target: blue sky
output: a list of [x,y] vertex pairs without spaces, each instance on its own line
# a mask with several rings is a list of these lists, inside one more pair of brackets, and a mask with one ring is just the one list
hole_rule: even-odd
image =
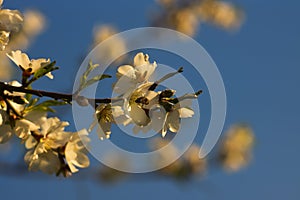
[[[218,66],[225,84],[228,101],[228,108],[225,129],[233,123],[240,122],[247,122],[252,126],[257,139],[254,151],[254,159],[249,167],[235,174],[227,174],[219,170],[210,172],[202,182],[178,183],[168,179],[136,178],[111,185],[104,185],[98,182],[65,180],[53,177],[40,179],[22,178],[6,176],[0,177],[0,190],[2,197],[14,199],[24,197],[34,199],[72,198],[77,199],[96,199],[105,198],[118,199],[122,198],[163,199],[167,198],[178,199],[188,198],[195,199],[280,199],[296,200],[300,198],[300,162],[299,158],[300,124],[300,96],[299,92],[300,56],[300,47],[299,1],[271,1],[235,0],[246,12],[246,20],[240,31],[234,34],[226,32],[209,25],[203,25],[196,38],[210,54]],[[41,88],[45,86],[58,91],[69,91],[72,86],[72,80],[80,59],[85,54],[92,37],[92,29],[94,25],[101,23],[110,23],[118,27],[120,31],[148,25],[147,16],[151,15],[150,9],[155,9],[154,1],[149,0],[137,1],[95,1],[89,0],[84,2],[78,1],[20,1],[12,0],[5,2],[5,7],[18,9],[35,8],[43,12],[48,20],[47,30],[38,38],[28,52],[35,57],[44,56],[54,58],[61,68],[56,74],[56,80],[64,80],[53,83],[47,80],[42,81]]]

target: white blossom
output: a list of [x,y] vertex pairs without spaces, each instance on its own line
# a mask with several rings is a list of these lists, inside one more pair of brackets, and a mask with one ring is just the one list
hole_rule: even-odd
[[105,104],[100,104],[96,109],[94,122],[90,125],[89,131],[91,131],[96,125],[97,127],[97,131],[98,135],[101,140],[110,138],[111,130],[111,125],[114,123],[121,123],[123,124],[129,118],[125,117],[124,112],[121,106],[117,105]]
[[235,125],[228,130],[224,139],[222,140],[221,145],[220,155],[221,161],[222,164],[225,169],[230,172],[237,171],[244,167],[250,162],[252,149],[254,145],[254,136],[252,131],[249,127],[242,125]]
[[66,145],[65,151],[65,155],[66,161],[72,173],[74,173],[78,171],[77,167],[84,168],[88,167],[90,163],[89,159],[87,155],[87,151],[84,145],[85,144],[86,144],[91,140],[87,137],[88,133],[85,129],[82,130],[73,134],[70,139]]
[[2,9],[0,11],[0,30],[5,31],[11,32],[12,31],[18,31],[19,28],[23,21],[23,17],[20,12],[16,10]]
[[189,107],[191,102],[186,100],[182,101],[181,101],[172,106],[172,108],[165,113],[165,116],[163,122],[163,127],[161,131],[162,137],[166,137],[165,136],[168,130],[175,133],[179,131],[180,127],[180,118],[189,118],[193,116],[194,115],[194,111]]
[[[31,61],[27,55],[28,54],[23,53],[19,50],[15,51],[13,51],[7,54],[8,57],[18,66],[23,70],[25,70],[33,74],[42,67],[50,63],[51,62],[50,59],[41,58],[37,59],[31,59]],[[53,76],[50,71],[49,73],[45,74],[48,78],[53,79]]]
[[[70,124],[67,122],[61,121],[56,117],[52,117],[54,118],[49,118],[45,120],[43,120],[43,122],[40,126],[40,130],[36,130],[33,135],[31,134],[27,139],[25,143],[26,148],[30,149],[34,147],[35,147],[37,153],[38,152],[43,152],[43,148],[46,152],[48,148],[49,149],[52,148],[54,149],[65,145],[69,139],[72,134],[71,132],[66,132],[65,133],[64,128]],[[39,140],[35,139],[39,137]],[[38,144],[43,144],[38,146],[37,147]],[[42,149],[37,149],[40,148]]]
[[3,1],[1,0],[0,5],[0,50],[3,51],[8,44],[9,40],[10,33],[13,32],[17,32],[22,24],[23,22],[23,17],[20,12],[16,10],[2,9],[2,5]]
[[119,67],[117,71],[117,76],[118,80],[114,85],[114,92],[118,93],[119,94],[123,94],[126,92],[134,90],[137,86],[137,84],[140,84],[148,81],[150,77],[153,73],[157,66],[156,62],[151,63],[149,62],[149,58],[148,54],[138,53],[134,58],[133,66],[129,65],[124,65]]
[[59,153],[61,153],[56,150],[61,147],[64,147],[71,137],[72,133],[63,131],[65,127],[70,123],[61,121],[57,117],[52,118],[48,118],[42,122],[40,130],[35,131],[30,134],[25,141],[25,147],[30,150],[27,152],[24,158],[25,162],[28,164],[29,170],[35,171],[40,170],[46,173],[52,174],[58,172],[62,164],[59,158]]
[[149,117],[148,112],[154,105],[158,103],[158,93],[150,90],[149,89],[153,84],[152,82],[148,82],[141,85],[138,88],[131,92],[126,93],[124,96],[125,101],[124,102],[124,109],[126,113],[130,118],[133,123],[139,126],[145,126],[150,122],[150,118]]
[[42,170],[44,173],[50,174],[57,173],[57,172],[60,168],[60,160],[59,160],[57,152],[54,152],[50,150],[37,153],[35,150],[29,150],[25,155],[24,159],[27,164],[28,164],[29,170],[34,171]]

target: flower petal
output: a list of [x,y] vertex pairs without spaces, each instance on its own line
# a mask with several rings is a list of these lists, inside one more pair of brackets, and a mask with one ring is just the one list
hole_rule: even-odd
[[23,68],[25,70],[29,68],[30,68],[30,60],[28,56],[26,55],[28,54],[23,53],[19,50],[15,51],[13,51],[11,52],[6,54],[17,66]]
[[136,67],[149,64],[149,56],[146,54],[144,54],[141,52],[137,54],[136,55],[134,58],[134,67]]
[[178,132],[178,131],[180,127],[179,113],[178,110],[173,110],[175,111],[170,112],[168,116],[167,122],[166,122],[168,125],[170,131],[175,133]]
[[192,109],[186,107],[178,109],[180,115],[178,116],[181,118],[189,118],[193,116],[194,115],[194,111]]

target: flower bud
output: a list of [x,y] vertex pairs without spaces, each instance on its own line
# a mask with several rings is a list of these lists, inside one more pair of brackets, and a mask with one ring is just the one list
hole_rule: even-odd
[[82,96],[78,96],[76,99],[76,103],[77,101],[78,105],[83,106],[88,106],[89,104],[89,103],[88,99]]

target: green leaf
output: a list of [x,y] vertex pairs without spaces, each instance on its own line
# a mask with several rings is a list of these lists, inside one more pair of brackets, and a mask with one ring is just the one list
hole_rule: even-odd
[[[32,94],[30,94],[26,93],[25,96],[25,98],[29,101],[29,105],[32,101]],[[32,87],[30,85],[26,88],[28,89],[32,89]]]
[[33,98],[35,99],[30,99],[28,107],[33,106],[41,99],[38,98]]
[[100,65],[96,64],[94,64],[93,65],[92,60],[90,60],[86,70],[83,74],[80,80],[80,85],[84,85],[84,83],[85,83],[87,79],[89,74]]
[[90,60],[86,70],[83,74],[80,79],[80,85],[78,89],[78,93],[79,92],[91,85],[103,79],[107,78],[111,78],[111,76],[109,75],[104,74],[98,75],[90,79],[88,79],[88,77],[92,71],[96,69],[99,65],[97,64],[93,64],[91,60]]
[[53,106],[59,106],[68,104],[68,103],[64,101],[51,100],[47,100],[43,102],[37,105],[37,106],[39,105],[48,106],[46,107]]
[[59,69],[56,65],[55,67],[56,63],[56,61],[53,61],[53,62],[45,64],[45,65],[40,68],[34,73],[34,77],[32,77],[36,80],[44,76],[48,73],[53,71]]
[[89,80],[84,83],[86,84],[83,84],[82,89],[86,88],[91,85],[103,79],[107,78],[111,78],[111,76],[109,75],[104,74],[102,75],[98,75]]
[[68,104],[68,102],[63,101],[51,100],[47,100],[43,102],[36,105],[35,106],[36,102],[40,99],[36,100],[35,101],[31,106],[27,107],[25,111],[27,112],[35,110],[51,112],[55,112],[55,110],[49,107],[56,106],[60,106]]

